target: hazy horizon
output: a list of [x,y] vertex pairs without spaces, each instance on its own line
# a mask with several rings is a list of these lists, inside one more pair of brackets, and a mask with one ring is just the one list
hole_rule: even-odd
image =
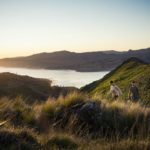
[[45,53],[50,53],[59,52],[66,51],[76,53],[80,53],[95,52],[99,52],[103,51],[101,52],[106,51],[111,51],[122,52],[126,52],[130,50],[135,51],[141,50],[142,49],[146,49],[150,48],[150,47],[145,47],[147,48],[135,49],[137,50],[133,49],[123,50],[122,51],[116,50],[111,49],[113,50],[109,49],[111,50],[101,50],[87,51],[76,51],[66,50],[62,50],[48,51],[41,51],[36,53],[32,53],[27,55],[19,55],[7,57],[0,57],[0,59],[10,58],[21,57],[26,57],[38,54]]
[[149,28],[150,24],[150,10],[149,8],[150,4],[149,0],[88,0],[84,1],[78,0],[74,1],[68,0],[54,0],[56,1],[48,0],[28,0],[24,1],[14,0],[1,0],[0,3],[0,58],[23,56],[27,56],[38,53],[45,52],[51,52],[63,50],[66,50],[74,52],[87,52],[105,50],[110,50],[125,51],[131,49],[135,50],[150,47],[150,32]]

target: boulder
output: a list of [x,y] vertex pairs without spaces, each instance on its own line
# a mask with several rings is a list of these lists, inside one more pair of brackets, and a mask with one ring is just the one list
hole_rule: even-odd
[[101,110],[100,105],[95,102],[88,102],[84,104],[79,111],[79,118],[87,124],[94,126],[98,124],[96,123],[99,123],[101,119],[102,115],[102,111]]

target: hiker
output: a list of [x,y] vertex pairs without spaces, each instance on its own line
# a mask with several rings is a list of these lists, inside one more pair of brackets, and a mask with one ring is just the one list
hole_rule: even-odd
[[112,96],[113,99],[116,100],[122,95],[122,91],[121,90],[114,82],[115,81],[110,81],[110,92]]
[[139,91],[137,85],[136,87],[136,83],[137,82],[133,81],[131,82],[131,86],[129,90],[129,99],[134,102],[140,101],[139,100],[140,96],[139,95]]

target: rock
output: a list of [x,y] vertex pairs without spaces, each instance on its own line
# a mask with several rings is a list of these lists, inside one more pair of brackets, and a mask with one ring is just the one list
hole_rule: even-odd
[[95,130],[96,129],[98,128],[101,122],[102,117],[102,113],[101,109],[100,104],[99,104],[95,102],[88,102],[84,104],[78,111],[78,119],[85,124],[90,128]]
[[69,126],[69,130],[75,133],[80,134],[80,132],[93,133],[100,129],[102,121],[102,113],[101,104],[98,102],[94,102],[91,100],[87,101],[82,103],[76,104],[70,107],[64,108],[66,107],[62,107],[61,109],[62,110],[57,112],[60,112],[56,114],[54,119],[53,122],[53,127],[60,127],[64,129],[65,127],[67,130]]

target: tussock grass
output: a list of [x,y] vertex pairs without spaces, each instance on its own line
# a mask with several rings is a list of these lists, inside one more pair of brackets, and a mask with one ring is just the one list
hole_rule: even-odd
[[119,141],[108,141],[104,139],[95,140],[91,142],[90,140],[90,142],[83,145],[78,149],[80,150],[86,150],[84,149],[89,150],[149,150],[150,148],[150,143],[148,139],[142,140],[132,139],[128,138],[130,139],[123,139]]
[[[148,136],[149,134],[149,127],[150,121],[149,123],[150,115],[150,108],[141,106],[139,103],[126,102],[122,101],[114,101],[99,100],[98,98],[94,100],[90,99],[86,95],[79,93],[73,93],[65,97],[60,97],[57,101],[47,100],[41,107],[41,113],[39,119],[38,117],[40,123],[45,121],[44,129],[48,126],[56,127],[66,130],[64,129],[69,129],[69,131],[80,134],[84,135],[88,135],[91,134],[94,136],[102,136],[111,137],[115,135],[117,136],[124,137],[130,136],[130,137],[139,135],[143,137],[144,136]],[[98,107],[98,112],[97,110],[87,111],[81,114],[78,113],[78,109],[79,110],[86,104],[90,102],[94,102]],[[97,119],[96,116],[100,114],[100,118]]]
[[38,144],[37,136],[33,131],[33,130],[26,128],[17,128],[19,129],[11,128],[7,129],[5,128],[1,128],[0,131],[0,149],[5,150],[15,150],[17,149],[28,150],[26,149],[30,150],[34,149],[37,150],[41,148],[39,147],[41,147],[39,143]]
[[[101,100],[100,98],[96,97],[93,98],[81,93],[74,93],[74,92],[65,97],[60,97],[57,99],[49,99],[45,102],[40,103],[36,103],[32,105],[26,104],[22,98],[20,97],[14,100],[10,100],[6,98],[2,98],[0,101],[0,120],[4,121],[14,116],[14,118],[7,123],[4,127],[0,127],[0,136],[4,134],[2,131],[8,131],[4,133],[9,136],[14,138],[14,141],[18,140],[18,136],[21,141],[21,133],[29,134],[30,138],[33,137],[38,146],[42,146],[43,149],[76,149],[95,149],[109,150],[114,149],[119,150],[119,148],[123,150],[127,149],[142,149],[140,148],[149,149],[149,143],[148,141],[150,132],[150,107],[143,106],[139,103],[126,102],[122,101],[113,101]],[[96,105],[95,109],[89,109],[88,105],[92,104]],[[63,131],[63,134],[57,134]],[[24,135],[22,139],[27,138]],[[28,145],[28,141],[24,144]],[[85,110],[80,112],[81,109]],[[74,138],[71,138],[73,134]]]
[[32,107],[32,106],[27,105],[23,100],[21,97],[16,97],[18,98],[10,100],[6,98],[1,99],[0,102],[0,116],[1,120],[4,120],[11,119],[11,123],[14,125],[22,125],[20,124],[34,125],[35,119],[35,112],[33,112]]
[[60,96],[57,100],[52,99],[48,99],[43,105],[42,103],[42,111],[40,111],[50,118],[53,117],[54,117],[54,115],[59,113],[59,111],[63,110],[61,109],[66,109],[71,107],[75,105],[77,105],[85,103],[86,99],[87,101],[86,95],[79,93],[74,92],[69,94],[65,97]]
[[80,104],[86,101],[87,99],[87,95],[86,95],[82,93],[74,92],[69,94],[65,97],[60,97],[58,100],[59,105],[61,105],[65,107],[70,107],[77,104]]

